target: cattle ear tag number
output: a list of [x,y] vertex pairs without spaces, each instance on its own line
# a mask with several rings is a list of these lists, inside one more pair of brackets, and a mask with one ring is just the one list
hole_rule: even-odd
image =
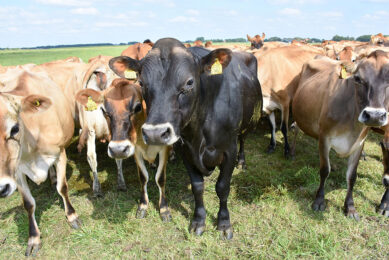
[[216,58],[215,61],[211,67],[211,73],[209,74],[214,75],[222,74],[222,65],[219,60],[219,59]]
[[124,73],[125,77],[125,78],[130,79],[136,79],[137,77],[136,72],[130,69],[127,69],[127,71],[126,69]]
[[347,72],[345,66],[342,65],[341,68],[341,75],[340,75],[342,79],[347,79],[348,77]]
[[88,99],[85,109],[87,111],[92,111],[97,110],[97,105],[89,95]]

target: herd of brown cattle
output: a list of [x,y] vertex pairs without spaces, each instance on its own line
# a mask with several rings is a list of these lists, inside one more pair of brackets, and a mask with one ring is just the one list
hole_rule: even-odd
[[[10,196],[18,188],[29,216],[30,231],[26,255],[35,254],[40,248],[40,233],[34,215],[36,205],[26,181],[26,174],[34,183],[41,184],[49,175],[64,201],[66,217],[73,228],[78,228],[80,224],[78,217],[69,200],[66,176],[66,148],[73,137],[75,126],[80,129],[78,150],[87,145],[87,160],[93,173],[93,191],[96,196],[102,194],[97,172],[96,140],[109,143],[108,153],[111,158],[118,158],[117,154],[135,154],[142,188],[139,216],[144,218],[148,203],[147,188],[148,174],[143,160],[153,162],[159,154],[159,163],[156,180],[160,191],[160,214],[165,221],[171,219],[165,196],[166,164],[170,148],[149,146],[143,143],[140,127],[147,116],[145,103],[142,98],[141,87],[134,81],[122,79],[111,70],[109,62],[112,57],[102,55],[90,59],[87,64],[77,57],[72,57],[39,65],[31,64],[4,67],[0,65],[0,150],[0,197]],[[389,39],[381,34],[373,35],[369,43],[353,41],[325,41],[320,45],[311,45],[304,41],[294,41],[290,44],[279,42],[265,42],[265,33],[247,38],[252,43],[250,47],[234,45],[214,45],[208,41],[204,47],[202,41],[196,41],[193,45],[213,50],[217,48],[228,48],[234,51],[245,51],[253,54],[257,60],[257,76],[261,85],[263,98],[263,110],[268,116],[271,128],[271,139],[267,151],[272,153],[275,149],[275,110],[281,110],[281,129],[284,136],[284,153],[286,157],[294,154],[294,147],[289,147],[288,134],[290,111],[298,129],[319,140],[320,168],[321,183],[313,206],[315,210],[324,210],[324,183],[330,171],[329,151],[332,147],[339,155],[349,157],[347,176],[348,189],[345,204],[345,211],[348,216],[358,219],[352,196],[358,162],[367,133],[372,129],[385,135],[382,145],[385,163],[384,185],[389,188],[389,128],[387,124],[387,114],[389,103],[385,98],[389,80]],[[127,130],[131,140],[127,150],[119,151],[115,144],[115,129],[110,128],[110,121],[125,116],[121,111],[130,104],[134,112],[130,117],[132,128]],[[152,48],[153,43],[149,40],[128,47],[121,54],[140,61]],[[118,170],[118,189],[126,190],[122,168],[122,159],[116,159]],[[389,193],[385,192],[380,208],[380,213],[389,216]],[[98,108],[104,99],[110,104],[112,114]]]

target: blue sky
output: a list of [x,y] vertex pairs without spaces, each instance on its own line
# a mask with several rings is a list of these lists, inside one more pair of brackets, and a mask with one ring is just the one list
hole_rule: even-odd
[[364,34],[389,33],[389,0],[357,0],[351,1],[335,0],[237,0],[233,1],[211,0],[206,1],[200,0],[181,1],[177,0],[138,0],[134,1],[80,0],[0,0],[0,47],[29,47],[45,45],[110,42],[115,43],[134,41],[142,41],[147,38],[154,41],[163,37],[174,37],[180,40],[192,40],[199,36],[207,38],[233,38],[264,33],[269,37],[273,36],[290,37],[303,37],[330,38],[336,34],[356,37]]

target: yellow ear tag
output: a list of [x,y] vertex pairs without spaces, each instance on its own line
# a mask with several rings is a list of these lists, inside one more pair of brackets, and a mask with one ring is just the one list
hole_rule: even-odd
[[341,78],[343,79],[347,79],[348,77],[346,69],[343,65],[341,68]]
[[125,78],[130,79],[136,79],[137,77],[136,72],[132,70],[128,69],[124,72]]
[[39,100],[36,100],[35,102],[35,106],[38,107],[40,106],[40,104]]
[[211,67],[211,73],[209,74],[213,75],[222,74],[222,64],[218,61],[220,60],[216,58],[215,61]]
[[97,105],[89,95],[88,100],[88,101],[85,108],[86,111],[92,111],[97,110]]

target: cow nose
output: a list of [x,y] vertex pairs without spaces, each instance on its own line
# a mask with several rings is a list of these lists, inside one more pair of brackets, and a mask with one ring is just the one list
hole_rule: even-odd
[[163,124],[155,125],[146,124],[142,125],[142,132],[143,138],[145,143],[151,145],[170,145],[177,141],[178,139],[171,124],[167,123]]
[[11,190],[11,188],[10,184],[4,184],[6,185],[1,185],[0,188],[0,197],[6,197],[10,194]]
[[385,109],[381,108],[376,108],[366,107],[361,113],[358,119],[360,122],[365,124],[369,126],[377,127],[382,126],[387,124],[387,113]]
[[116,159],[123,159],[127,158],[132,155],[134,151],[133,146],[129,141],[125,141],[119,142],[115,141],[111,141],[108,146],[108,153],[109,157]]

